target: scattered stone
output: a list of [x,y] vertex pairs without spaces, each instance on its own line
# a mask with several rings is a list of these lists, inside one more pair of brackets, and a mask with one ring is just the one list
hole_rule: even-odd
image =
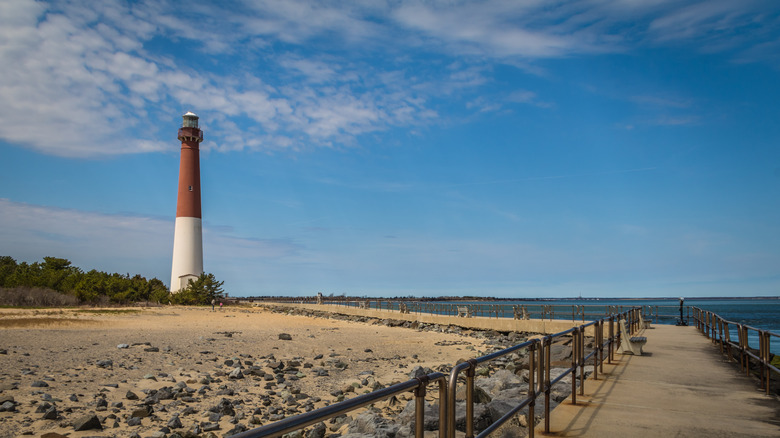
[[202,431],[205,432],[209,432],[217,430],[221,429],[220,428],[219,424],[215,423],[207,423],[202,426]]
[[101,360],[97,361],[96,365],[100,368],[113,368],[113,361],[109,359],[105,359],[107,360]]
[[178,415],[174,415],[168,422],[166,426],[172,429],[178,429],[183,427],[183,425],[181,421],[180,420]]
[[223,436],[228,437],[238,434],[247,430],[246,426],[245,426],[241,424],[236,424],[235,427],[230,430]]
[[103,428],[101,423],[97,415],[93,414],[88,414],[78,419],[73,422],[74,431],[97,430],[102,430]]
[[117,347],[119,349],[128,349],[129,347],[129,345],[127,344],[118,344]]
[[57,419],[59,415],[57,410],[55,406],[51,406],[44,412],[43,419],[51,420],[55,420]]
[[284,333],[280,333],[278,336],[279,340],[292,340],[292,336],[290,334]]
[[144,418],[150,416],[152,412],[152,408],[149,406],[143,406],[145,407],[138,408],[132,411],[131,416],[132,417],[140,418]]
[[241,368],[237,367],[237,368],[230,372],[228,376],[229,379],[243,379],[244,377]]
[[31,387],[49,387],[49,384],[44,381],[40,381],[34,381],[31,383]]
[[138,395],[137,395],[131,391],[128,390],[125,396],[127,400],[137,400],[139,399]]

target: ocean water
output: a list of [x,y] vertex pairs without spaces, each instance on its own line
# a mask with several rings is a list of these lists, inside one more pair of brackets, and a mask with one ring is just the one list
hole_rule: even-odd
[[[648,299],[632,300],[596,299],[529,301],[524,300],[487,302],[483,301],[456,301],[435,303],[454,306],[467,304],[476,307],[476,314],[482,316],[513,317],[512,305],[525,305],[532,318],[540,318],[545,310],[549,313],[545,315],[554,319],[565,319],[588,320],[597,319],[607,314],[610,308],[620,311],[636,306],[643,307],[644,313],[653,315],[652,323],[675,324],[679,318],[679,299]],[[729,321],[750,326],[762,330],[769,330],[779,336],[771,336],[770,349],[774,354],[780,354],[780,298],[760,298],[756,299],[685,299],[684,304],[684,314],[692,316],[688,307],[696,307],[713,312]],[[751,347],[758,348],[758,333],[750,329],[748,341]],[[736,332],[732,330],[731,340],[738,339]],[[688,323],[694,325],[692,317]]]

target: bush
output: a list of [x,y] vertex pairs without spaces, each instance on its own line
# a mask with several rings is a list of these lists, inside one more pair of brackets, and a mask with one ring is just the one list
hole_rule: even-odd
[[74,306],[79,304],[79,300],[74,296],[61,293],[49,288],[33,287],[26,287],[0,288],[0,305],[5,306],[49,307],[57,307]]

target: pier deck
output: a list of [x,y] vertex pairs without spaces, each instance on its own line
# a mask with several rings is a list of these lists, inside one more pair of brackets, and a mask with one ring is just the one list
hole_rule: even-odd
[[641,334],[649,339],[644,348],[646,355],[638,356],[616,354],[612,365],[604,363],[604,373],[599,373],[599,380],[586,379],[584,388],[585,396],[577,396],[577,405],[571,405],[571,397],[551,412],[551,433],[545,436],[543,423],[536,428],[536,436],[580,437],[780,437],[780,402],[764,395],[756,382],[739,371],[738,365],[727,362],[714,345],[693,327],[654,325]]

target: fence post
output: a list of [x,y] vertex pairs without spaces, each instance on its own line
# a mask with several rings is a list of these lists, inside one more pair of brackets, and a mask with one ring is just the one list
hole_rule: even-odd
[[447,411],[447,405],[448,401],[447,392],[447,380],[443,378],[439,380],[439,438],[448,438],[448,430]]
[[550,377],[551,347],[552,341],[552,337],[548,335],[549,336],[544,337],[542,347],[544,359],[544,380],[545,402],[545,433],[550,433],[550,394],[551,390]]
[[571,381],[572,391],[572,404],[575,405],[577,404],[576,397],[577,394],[576,389],[576,378],[578,358],[579,356],[577,352],[578,347],[579,327],[576,327],[572,335],[572,377]]
[[477,363],[475,359],[469,359],[470,366],[466,371],[466,438],[474,438],[473,406],[473,393],[474,379]]
[[528,392],[528,396],[532,398],[528,406],[527,423],[529,438],[534,438],[535,415],[534,410],[537,392],[535,385],[535,380],[534,376],[536,367],[536,356],[537,342],[533,342],[529,347],[529,373]]

